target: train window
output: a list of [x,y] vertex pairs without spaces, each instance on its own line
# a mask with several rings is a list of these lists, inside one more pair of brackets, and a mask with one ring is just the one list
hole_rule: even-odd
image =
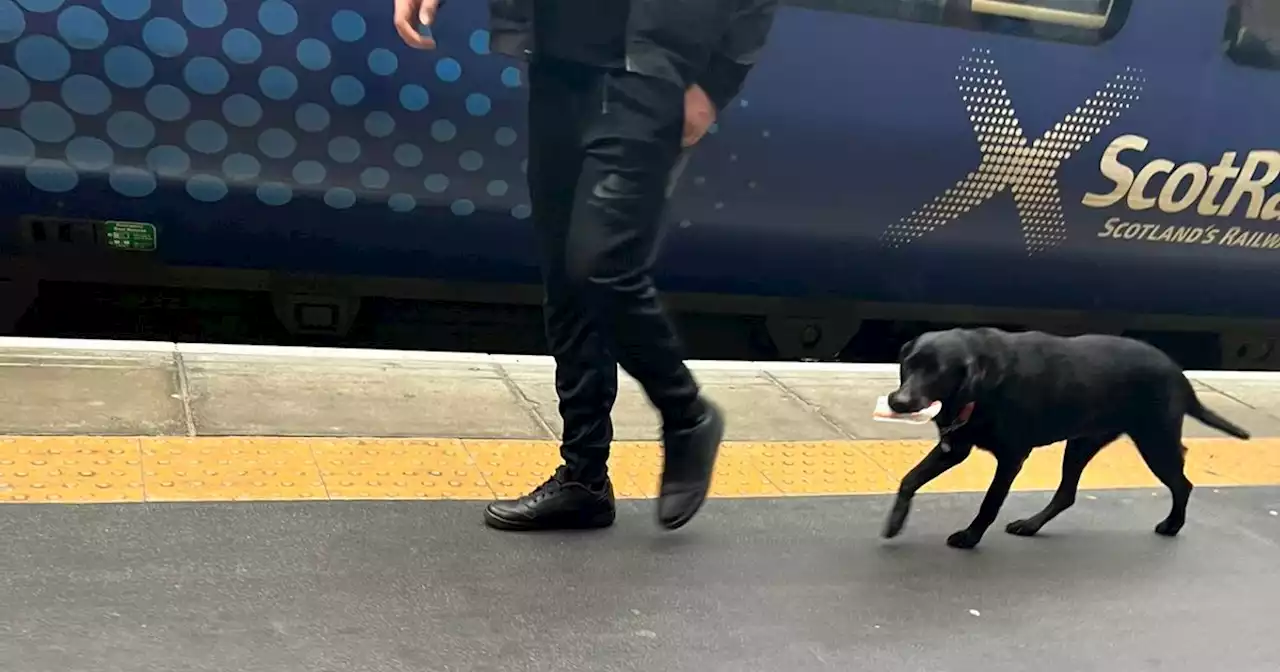
[[950,0],[784,0],[785,4],[819,10],[852,13],[881,18],[887,18],[928,23],[947,24],[946,11]]
[[783,0],[789,5],[824,11],[832,11],[934,24],[1045,40],[1084,44],[1097,44],[1114,37],[1127,18],[1132,0]]
[[1275,0],[1233,0],[1229,12],[1225,37],[1227,54],[1235,61],[1243,65],[1261,68],[1280,69],[1280,3]]

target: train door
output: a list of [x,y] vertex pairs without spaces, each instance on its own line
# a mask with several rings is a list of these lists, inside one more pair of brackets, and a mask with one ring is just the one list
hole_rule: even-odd
[[[1277,314],[1275,298],[1275,264],[1280,258],[1280,135],[1275,119],[1280,118],[1280,3],[1270,0],[1225,0],[1221,48],[1214,53],[1213,79],[1206,91],[1205,132],[1201,133],[1195,161],[1226,164],[1235,172],[1215,200],[1200,203],[1217,219],[1218,236],[1212,262],[1231,273],[1223,275],[1225,302],[1235,316],[1274,318]],[[1248,329],[1233,329],[1221,334],[1222,367],[1275,370],[1280,367],[1280,332],[1254,326]]]
[[1231,171],[1216,200],[1206,194],[1200,198],[1200,212],[1218,220],[1223,233],[1222,255],[1238,267],[1272,268],[1280,252],[1280,197],[1276,197],[1280,166],[1280,133],[1275,122],[1280,116],[1280,3],[1273,0],[1224,0],[1226,11],[1220,20],[1222,43],[1213,55],[1212,76],[1205,89],[1204,132],[1199,134],[1196,155],[1183,159],[1222,164]]
[[[1085,175],[1094,175],[1115,112],[1138,78],[1150,26],[1126,27],[1133,3],[1125,0],[794,0],[780,16],[771,48],[754,74],[748,93],[751,113],[729,118],[732,143],[755,150],[762,137],[773,137],[764,161],[742,150],[749,169],[760,172],[759,191],[744,194],[751,207],[731,211],[733,225],[757,235],[750,242],[789,252],[791,291],[841,291],[861,298],[899,303],[995,303],[1069,306],[1080,301],[1069,289],[1045,294],[1052,264],[1028,257],[1094,231],[1069,232],[1070,198],[1077,204]],[[1162,2],[1147,2],[1149,14],[1161,11]],[[885,247],[901,250],[905,256],[880,254]]]

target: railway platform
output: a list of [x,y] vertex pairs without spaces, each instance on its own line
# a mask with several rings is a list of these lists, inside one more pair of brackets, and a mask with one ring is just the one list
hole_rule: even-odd
[[[1233,440],[1187,419],[1188,475],[1197,486],[1182,535],[1168,540],[1151,533],[1168,508],[1168,495],[1123,440],[1107,450],[1086,470],[1079,503],[1031,540],[1005,535],[997,523],[976,551],[953,551],[942,542],[973,516],[995,464],[982,453],[922,491],[903,536],[887,543],[877,537],[897,481],[931,445],[931,429],[871,421],[874,399],[896,386],[896,367],[873,365],[697,362],[693,371],[730,420],[710,500],[694,523],[674,534],[657,529],[652,510],[660,466],[656,416],[626,376],[615,413],[617,439],[610,465],[621,501],[618,525],[595,533],[509,534],[482,527],[483,501],[527,491],[555,469],[558,426],[550,362],[546,358],[161,343],[0,339],[0,502],[0,657],[0,669],[15,672],[200,671],[287,672],[344,671],[699,670],[1074,671],[1192,670],[1273,671],[1280,659],[1280,374],[1204,371],[1190,375],[1203,402],[1255,433],[1252,441]],[[1039,510],[1057,484],[1061,446],[1040,449],[1022,473],[1000,519],[1005,522]]]

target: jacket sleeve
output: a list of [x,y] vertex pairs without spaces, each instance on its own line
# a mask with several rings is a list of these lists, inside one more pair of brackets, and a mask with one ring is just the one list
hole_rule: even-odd
[[706,93],[718,110],[724,110],[740,92],[748,75],[755,64],[759,53],[766,44],[779,0],[740,0],[730,19],[728,30],[718,46],[712,53],[706,67],[696,81]]

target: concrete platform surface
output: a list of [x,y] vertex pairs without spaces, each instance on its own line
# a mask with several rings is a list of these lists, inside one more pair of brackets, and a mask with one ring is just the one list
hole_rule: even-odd
[[[0,435],[432,437],[555,440],[560,431],[550,358],[437,353],[160,343],[0,338]],[[874,422],[870,416],[876,398],[897,386],[894,365],[696,362],[690,364],[708,394],[728,411],[728,440],[816,442],[857,439],[930,439],[934,428]],[[1262,437],[1280,437],[1280,373],[1192,372],[1191,377],[1205,403]],[[622,374],[620,395],[614,410],[615,438],[620,441],[656,440],[658,418],[633,380]],[[1198,438],[1222,436],[1194,421],[1186,422],[1185,436]]]
[[[949,550],[942,540],[972,517],[979,499],[971,495],[921,496],[903,537],[886,544],[875,538],[888,506],[884,497],[712,501],[693,525],[673,535],[655,529],[651,502],[626,502],[614,529],[582,534],[509,535],[482,528],[478,503],[325,503],[9,506],[0,525],[0,668],[8,672],[461,672],[631,671],[757,672],[840,670],[983,672],[1129,672],[1144,670],[1271,672],[1280,668],[1280,540],[1280,489],[1201,489],[1193,497],[1188,526],[1176,541],[1157,537],[1150,529],[1168,510],[1165,492],[1134,490],[1083,500],[1035,539],[1013,538],[994,528],[976,552]],[[1004,509],[1003,521],[1026,515],[1043,505],[1045,495],[1014,495]]]

